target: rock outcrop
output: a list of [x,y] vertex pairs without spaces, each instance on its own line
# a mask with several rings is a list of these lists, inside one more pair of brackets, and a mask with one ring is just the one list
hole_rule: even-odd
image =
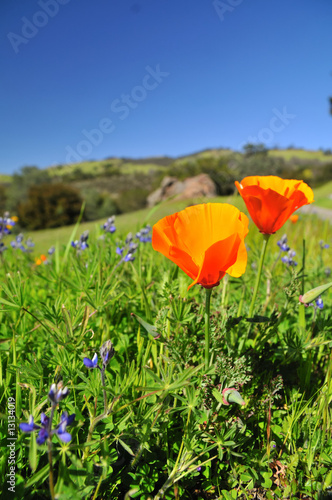
[[185,199],[203,197],[213,197],[217,196],[217,193],[215,184],[208,174],[201,174],[197,176],[188,178],[183,181],[178,180],[177,178],[168,176],[164,178],[159,188],[148,196],[147,201],[149,207],[151,207],[170,198],[179,199]]

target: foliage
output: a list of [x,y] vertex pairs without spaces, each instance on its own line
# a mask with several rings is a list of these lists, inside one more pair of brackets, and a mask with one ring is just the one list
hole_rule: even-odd
[[107,192],[102,193],[94,189],[89,189],[85,188],[87,189],[81,190],[81,195],[85,201],[85,205],[84,216],[85,220],[95,220],[107,217],[110,214],[118,214],[119,210],[116,203],[110,196]]
[[[286,150],[274,149],[269,150],[262,144],[248,144],[244,146],[243,153],[237,153],[227,149],[212,149],[199,152],[174,160],[168,157],[146,158],[136,160],[127,158],[109,158],[98,161],[87,161],[72,165],[56,165],[44,170],[34,166],[25,166],[12,176],[1,177],[0,203],[6,210],[17,212],[19,204],[27,201],[30,187],[42,184],[65,183],[78,190],[86,205],[85,217],[90,221],[106,216],[110,213],[127,213],[144,207],[148,194],[159,187],[164,175],[170,175],[181,179],[207,172],[215,183],[218,195],[227,196],[234,192],[234,181],[249,175],[278,175],[285,178],[302,179],[314,187],[319,186],[332,178],[332,158],[328,151],[308,151],[291,148]],[[332,207],[332,201],[328,197],[318,202],[325,207]]]
[[21,226],[31,229],[35,229],[55,227],[72,224],[76,221],[81,210],[82,200],[78,192],[71,187],[61,183],[55,184],[45,184],[30,186],[27,201],[19,204],[17,210]]
[[[61,403],[61,411],[77,415],[70,428],[71,442],[63,442],[55,432],[52,438],[54,490],[60,499],[93,498],[97,499],[150,498],[212,499],[249,498],[258,494],[263,498],[316,498],[332,486],[331,438],[332,362],[331,290],[324,292],[324,308],[305,307],[298,302],[299,294],[331,280],[324,271],[332,266],[330,250],[319,245],[319,240],[330,242],[328,225],[303,216],[295,226],[288,221],[285,226],[290,246],[296,250],[299,265],[293,269],[282,263],[276,236],[271,236],[253,320],[247,321],[259,256],[260,235],[252,226],[247,241],[249,262],[243,278],[225,280],[213,290],[211,304],[211,368],[204,370],[204,291],[197,285],[188,292],[190,278],[151,248],[150,244],[139,242],[134,261],[125,262],[116,252],[121,234],[102,231],[89,239],[89,245],[79,252],[70,243],[78,237],[73,233],[66,247],[57,246],[55,253],[36,266],[33,254],[12,248],[6,235],[8,249],[2,254],[0,305],[0,387],[1,437],[4,451],[0,461],[1,478],[8,473],[10,450],[8,446],[8,402],[14,397],[16,423],[28,422],[31,414],[38,423],[42,412],[49,416],[53,406],[47,396],[52,383],[63,382],[70,392]],[[47,444],[36,445],[36,433],[22,433],[16,425],[15,434],[16,498],[48,499],[50,471]],[[106,340],[112,341],[115,355],[104,363],[104,383],[97,367],[87,368],[82,359],[92,360]],[[223,403],[222,390],[233,386],[246,402],[245,406]],[[54,410],[54,428],[59,429],[60,409]],[[4,496],[9,493],[5,482],[1,491]]]

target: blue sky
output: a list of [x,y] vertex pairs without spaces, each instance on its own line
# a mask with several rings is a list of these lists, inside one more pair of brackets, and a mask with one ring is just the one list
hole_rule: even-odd
[[332,0],[97,0],[2,0],[0,6],[0,55],[2,63],[0,102],[1,120],[0,173],[10,173],[25,165],[47,166],[89,159],[100,159],[112,156],[141,157],[159,155],[177,156],[212,147],[228,147],[238,149],[247,142],[264,142],[268,147],[293,145],[309,149],[332,148],[332,118],[329,114],[328,97],[332,95]]

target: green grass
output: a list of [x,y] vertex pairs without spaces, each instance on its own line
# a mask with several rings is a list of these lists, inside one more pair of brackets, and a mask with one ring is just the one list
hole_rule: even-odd
[[315,203],[313,204],[321,207],[326,208],[327,208],[332,210],[332,181],[331,181],[319,187],[314,189]]
[[271,149],[268,154],[271,156],[280,157],[284,159],[285,161],[289,161],[294,158],[295,159],[299,159],[310,162],[311,161],[328,162],[332,162],[332,155],[326,155],[321,151],[313,151],[301,149],[275,150]]
[[[225,202],[233,204],[244,210],[244,204],[241,198],[237,196],[235,197],[223,197],[208,199],[175,200],[166,202],[151,210],[147,208],[138,211],[116,216],[116,223],[117,231],[114,237],[122,236],[131,231],[134,232],[143,224],[153,224],[163,217],[176,212],[185,208],[191,204],[211,201],[212,202]],[[35,254],[46,253],[51,246],[57,243],[61,245],[67,244],[73,230],[74,226],[68,226],[59,228],[34,231],[28,233],[32,238],[35,243]],[[91,222],[85,222],[81,224],[77,237],[82,231],[89,230],[92,234],[101,234],[100,226],[105,222],[105,218]]]
[[[221,197],[209,199],[171,200],[164,203],[151,210],[147,208],[134,212],[116,216],[116,224],[117,230],[116,237],[124,235],[130,231],[136,231],[139,226],[144,223],[154,224],[160,219],[165,216],[179,211],[192,204],[200,203],[213,202],[229,203],[234,205],[246,213],[246,208],[242,198],[236,194],[233,196]],[[57,243],[64,246],[68,242],[74,226],[69,226],[48,230],[30,231],[29,234],[35,243],[35,252],[38,254],[47,252],[48,248]],[[312,206],[317,206],[332,209],[332,199],[329,197],[332,193],[332,182],[330,182],[314,190],[315,201]],[[100,234],[100,226],[105,222],[105,218],[95,221],[82,223],[80,227],[80,232],[88,230],[93,234]]]
[[[82,499],[111,500],[136,498],[141,500],[248,499],[259,493],[264,499],[315,498],[332,486],[332,410],[332,325],[331,316],[332,288],[323,294],[324,308],[305,307],[299,303],[299,293],[329,282],[325,269],[332,266],[332,249],[320,250],[319,239],[331,243],[330,224],[305,215],[294,225],[289,222],[269,239],[263,272],[252,319],[247,322],[263,237],[252,223],[245,243],[249,246],[247,269],[240,278],[224,278],[212,291],[210,315],[205,307],[205,289],[198,284],[187,290],[193,280],[148,243],[139,243],[133,262],[121,262],[115,246],[118,236],[186,207],[190,202],[173,200],[152,210],[144,210],[116,218],[117,232],[98,239],[100,222],[83,224],[78,228],[77,235],[87,228],[91,230],[88,248],[79,253],[72,247],[58,249],[46,264],[36,265],[33,255],[9,248],[1,255],[0,282],[0,437],[4,449],[0,462],[0,474],[4,479],[10,470],[11,451],[8,438],[14,436],[15,495],[10,495],[6,481],[0,484],[2,498],[78,500]],[[44,252],[56,241],[67,244],[73,227],[33,233],[38,252]],[[51,421],[47,430],[58,431],[40,445],[36,443],[37,432],[23,432],[17,424],[28,422],[30,414],[39,426],[43,412]],[[296,251],[297,267],[289,267],[282,262],[277,241],[286,232],[289,246]],[[68,386],[69,394],[57,400],[48,396],[52,383]],[[99,368],[88,368],[84,358],[93,359],[97,352]],[[232,201],[245,211],[242,200],[238,197],[210,201]],[[210,322],[209,349],[205,348],[207,318]],[[63,434],[68,417],[64,412],[76,416]],[[196,227],[197,239],[202,238],[202,227]],[[12,413],[16,419],[16,426],[10,426]]]
[[9,183],[12,181],[12,177],[11,175],[1,174],[0,175],[0,183],[8,184]]
[[129,174],[146,172],[147,174],[150,170],[157,171],[162,171],[165,167],[153,163],[139,164],[141,163],[126,162],[118,158],[96,161],[89,161],[73,164],[64,165],[59,168],[58,166],[52,167],[47,169],[48,173],[53,177],[58,176],[60,177],[72,174],[76,169],[80,169],[82,173],[96,176],[102,175],[105,171],[105,167],[112,164],[112,167],[120,169],[121,173]]

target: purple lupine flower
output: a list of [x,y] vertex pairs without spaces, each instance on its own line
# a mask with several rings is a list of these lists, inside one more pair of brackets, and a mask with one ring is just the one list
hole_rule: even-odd
[[98,357],[97,353],[95,353],[92,359],[92,360],[86,357],[83,360],[84,365],[88,368],[91,369],[96,368],[98,365]]
[[136,233],[136,238],[142,243],[147,243],[152,241],[152,237],[148,234],[150,233],[152,228],[150,227],[152,226],[148,225],[146,227],[141,229],[140,231]]
[[[36,441],[38,445],[43,445],[49,436],[49,419],[43,412],[41,415],[41,426],[34,424],[34,420],[32,414],[29,419],[29,423],[21,423],[19,426],[22,432],[27,432],[29,433],[36,430],[39,430],[38,436]],[[55,434],[63,441],[67,443],[71,441],[71,435],[66,431],[66,427],[72,423],[75,419],[75,414],[68,416],[68,414],[65,410],[62,414],[60,418],[60,422],[53,431],[51,430],[50,436]]]
[[318,309],[322,310],[324,306],[323,300],[322,299],[320,295],[316,300],[315,298],[315,303],[311,302],[307,305],[312,306],[315,308],[315,312]]
[[0,240],[5,235],[11,234],[11,229],[16,223],[10,216],[9,212],[5,212],[3,216],[4,217],[0,217]]
[[113,345],[111,341],[109,340],[108,340],[101,346],[100,350],[100,354],[103,362],[103,366],[106,367],[114,355],[115,353]]
[[293,258],[296,254],[297,253],[293,250],[289,250],[288,253],[288,255],[281,258],[281,261],[289,266],[296,266],[298,265],[296,261],[295,262]]
[[34,419],[32,415],[30,415],[29,419],[29,423],[23,423],[19,424],[20,429],[24,432],[31,432],[34,430],[40,429],[40,426],[39,426],[34,423]]
[[287,244],[287,236],[285,233],[277,243],[278,247],[279,245],[280,250],[284,252],[288,252],[290,249],[290,248]]
[[35,247],[35,243],[32,241],[31,237],[28,237],[26,241],[26,243],[27,247],[32,248],[34,248]]
[[51,246],[48,251],[49,256],[50,255],[53,255],[55,251],[55,246]]
[[116,228],[114,224],[115,220],[115,216],[114,215],[110,217],[109,217],[107,221],[102,225],[102,229],[103,228],[105,232],[114,233],[116,230]]
[[71,434],[70,434],[66,431],[66,427],[72,424],[72,423],[75,419],[75,414],[68,416],[68,414],[65,410],[60,417],[60,422],[56,428],[52,431],[52,434],[56,434],[62,441],[67,443],[71,441]]
[[57,384],[52,384],[49,392],[48,396],[51,401],[53,405],[56,405],[69,394],[69,390],[67,387],[63,387],[62,381]]
[[128,234],[126,238],[125,243],[127,245],[128,245],[132,242],[133,238],[133,236],[131,232],[129,233]]
[[[129,233],[126,238],[124,247],[119,247],[119,245],[116,249],[116,253],[122,257],[120,261],[118,262],[117,266],[124,262],[133,262],[135,259],[134,254],[138,248],[138,243],[133,242],[133,237],[132,233]],[[141,232],[135,234],[137,238],[142,238],[141,233]]]
[[89,231],[84,231],[81,235],[79,240],[76,240],[71,242],[71,246],[75,248],[79,251],[83,251],[90,246],[88,245],[87,241],[89,236]]
[[325,244],[323,240],[321,240],[320,239],[319,244],[322,250],[327,249],[331,246],[330,245],[326,243]]
[[132,261],[132,263],[135,259],[135,258],[132,254],[131,252],[128,252],[124,258],[123,260],[125,261],[123,262],[127,262]]
[[26,249],[23,244],[22,242],[24,238],[24,235],[21,233],[16,236],[15,240],[11,240],[10,244],[13,249],[19,249],[24,252],[26,251]]
[[33,417],[34,416],[30,415],[29,422],[29,424],[25,423],[21,423],[19,426],[22,431],[25,432],[29,432],[29,433],[35,430],[39,430],[38,436],[36,441],[38,445],[42,445],[45,442],[49,435],[48,433],[49,419],[43,412],[41,415],[41,426],[34,424]]

